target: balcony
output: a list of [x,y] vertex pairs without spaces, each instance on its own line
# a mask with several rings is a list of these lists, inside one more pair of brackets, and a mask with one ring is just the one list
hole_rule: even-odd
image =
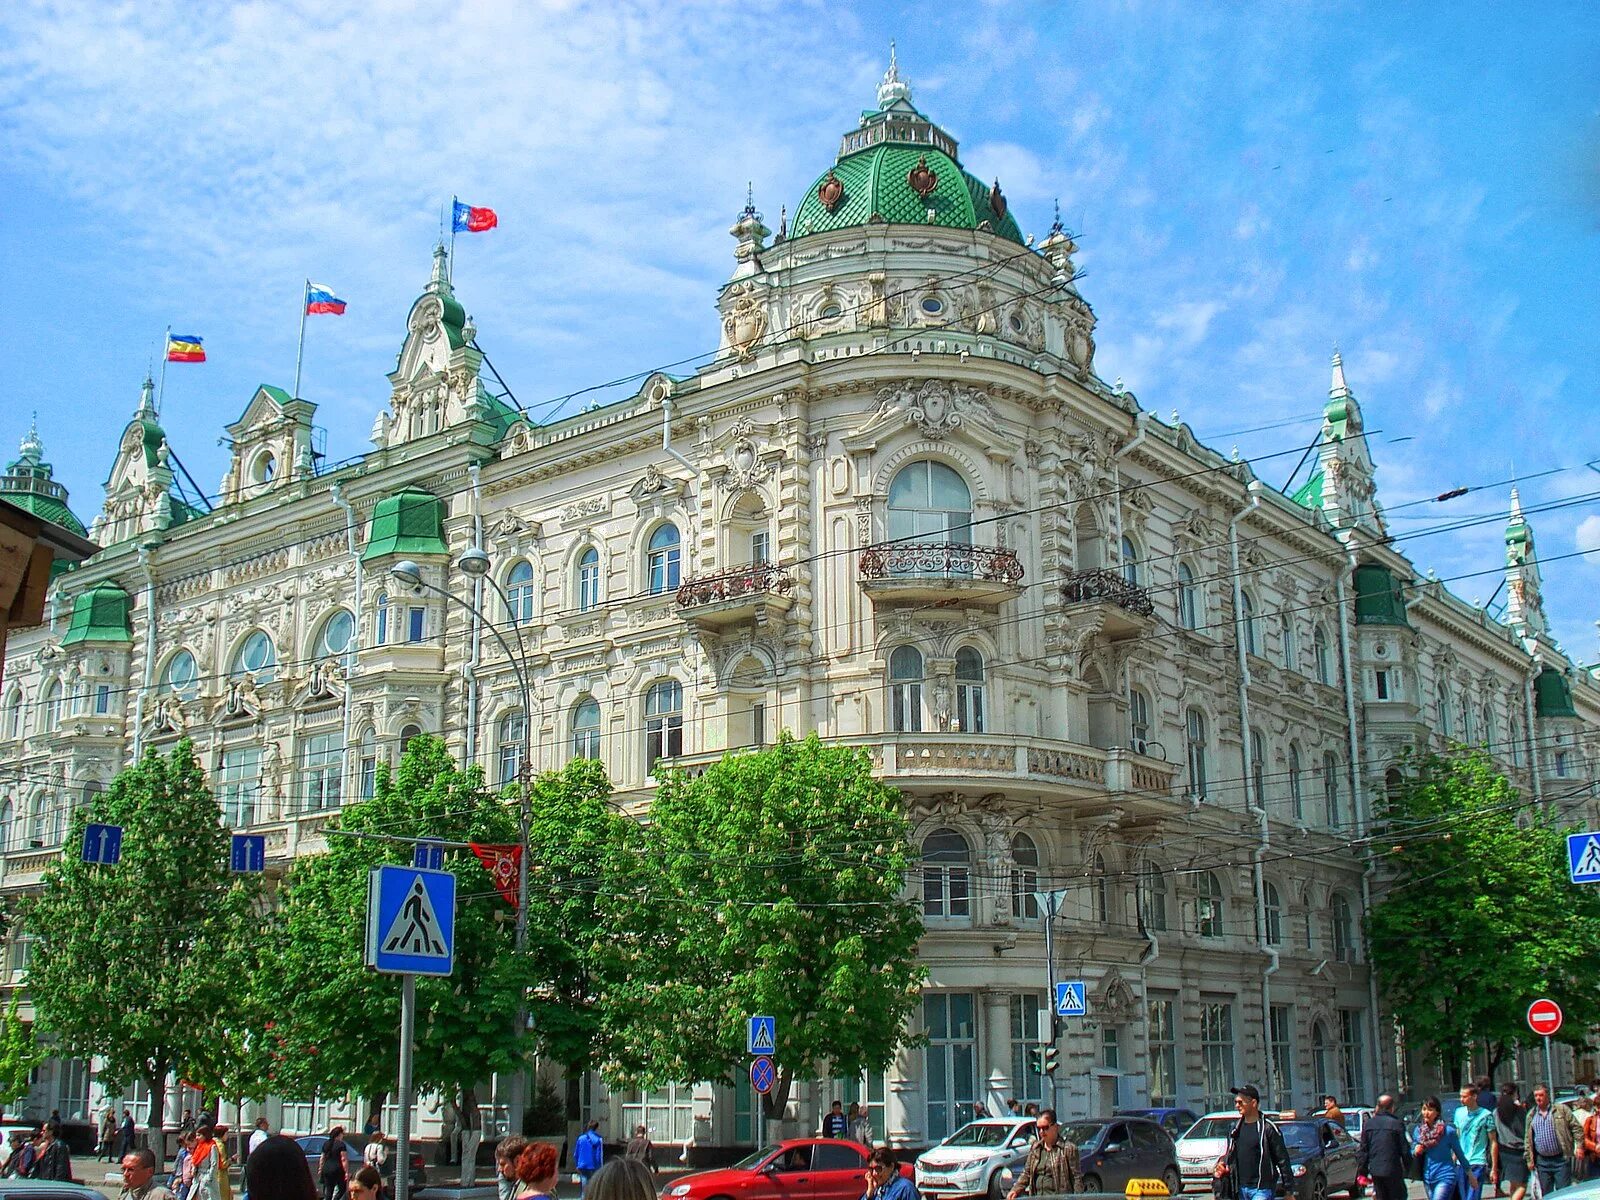
[[1014,550],[961,543],[923,543],[907,541],[869,546],[859,554],[858,581],[863,591],[876,602],[929,601],[994,606],[1020,594],[1024,570]]
[[1139,636],[1154,627],[1154,605],[1147,591],[1138,585],[1129,582],[1117,571],[1101,568],[1071,572],[1062,583],[1062,597],[1068,613],[1077,618],[1093,620],[1101,634],[1113,641]]
[[713,575],[694,578],[682,584],[675,595],[680,617],[700,627],[712,630],[743,623],[765,624],[769,617],[780,615],[792,606],[793,577],[787,569],[775,564],[762,562],[739,567]]

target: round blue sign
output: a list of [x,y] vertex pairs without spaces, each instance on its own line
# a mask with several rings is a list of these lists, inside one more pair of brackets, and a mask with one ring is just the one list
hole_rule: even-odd
[[770,1092],[775,1082],[775,1068],[772,1058],[767,1056],[759,1056],[752,1060],[749,1071],[750,1078],[752,1085],[757,1092],[764,1095]]

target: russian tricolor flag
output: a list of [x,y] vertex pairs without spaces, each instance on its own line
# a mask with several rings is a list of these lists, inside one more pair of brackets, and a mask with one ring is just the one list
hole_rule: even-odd
[[346,308],[346,302],[335,295],[331,288],[321,284],[308,282],[306,296],[306,313],[310,315],[326,314],[343,315]]
[[471,206],[453,199],[453,232],[482,232],[495,228],[498,223],[498,216],[492,208]]

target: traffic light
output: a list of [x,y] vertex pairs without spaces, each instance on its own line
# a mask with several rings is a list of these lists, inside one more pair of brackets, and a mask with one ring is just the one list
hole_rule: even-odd
[[1056,1045],[1045,1043],[1030,1048],[1030,1066],[1032,1073],[1042,1075],[1053,1075],[1058,1068],[1059,1052]]

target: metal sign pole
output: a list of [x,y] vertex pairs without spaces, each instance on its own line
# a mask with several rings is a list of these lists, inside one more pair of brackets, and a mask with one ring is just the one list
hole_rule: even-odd
[[413,1076],[414,1032],[416,1008],[415,974],[402,974],[402,985],[398,1084],[399,1102],[399,1122],[396,1141],[396,1161],[394,1169],[394,1200],[408,1200],[410,1188],[410,1148],[413,1099]]
[[1555,1085],[1552,1062],[1551,1040],[1549,1035],[1544,1035],[1542,1039],[1543,1043],[1543,1054],[1545,1073],[1545,1083],[1553,1098]]

